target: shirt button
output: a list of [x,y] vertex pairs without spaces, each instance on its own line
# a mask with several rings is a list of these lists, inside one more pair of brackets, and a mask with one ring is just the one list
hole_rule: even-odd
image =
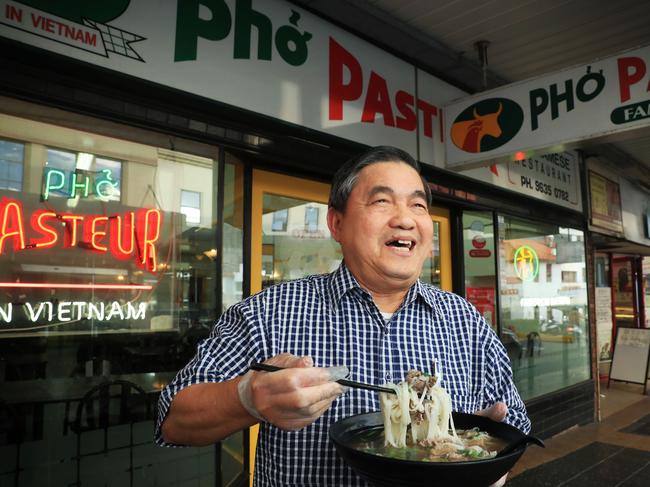
[[392,377],[391,373],[387,373],[386,372],[385,377],[386,382],[392,382]]

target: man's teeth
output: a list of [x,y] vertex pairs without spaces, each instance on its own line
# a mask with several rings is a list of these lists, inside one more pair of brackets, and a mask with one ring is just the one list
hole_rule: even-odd
[[396,240],[391,242],[388,244],[397,248],[408,250],[412,249],[415,243],[409,240]]

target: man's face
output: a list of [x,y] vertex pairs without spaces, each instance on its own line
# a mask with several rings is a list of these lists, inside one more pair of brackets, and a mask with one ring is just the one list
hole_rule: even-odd
[[424,260],[432,253],[433,225],[428,212],[426,197],[420,176],[413,168],[403,163],[393,162],[382,162],[365,167],[358,175],[357,183],[351,193],[344,213],[330,208],[328,214],[328,225],[333,236],[341,245],[346,264],[361,285],[371,291],[389,291],[409,288],[419,277]]

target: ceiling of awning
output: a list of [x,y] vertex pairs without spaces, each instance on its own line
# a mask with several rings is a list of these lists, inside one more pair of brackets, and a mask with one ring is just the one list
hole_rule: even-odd
[[[484,87],[482,70],[476,46],[477,41],[488,41],[486,84],[488,89],[582,64],[650,43],[650,2],[645,0],[509,0],[295,0],[296,3],[314,11],[388,50],[428,70],[437,76],[469,92],[482,91]],[[599,155],[632,181],[642,183],[650,189],[650,135],[636,134],[635,138],[587,147],[590,153]]]

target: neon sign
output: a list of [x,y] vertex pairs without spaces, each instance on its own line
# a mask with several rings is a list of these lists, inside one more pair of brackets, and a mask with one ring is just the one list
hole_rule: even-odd
[[20,201],[4,197],[0,201],[0,256],[10,241],[15,252],[31,249],[47,249],[59,246],[66,248],[78,247],[90,251],[102,253],[110,252],[115,258],[122,260],[133,258],[138,266],[155,274],[157,264],[156,243],[160,237],[163,216],[161,211],[154,209],[140,209],[119,214],[107,215],[81,215],[70,213],[57,213],[51,210],[41,209],[35,211],[29,217],[29,232],[26,231],[26,218]]
[[[88,198],[90,194],[94,194],[101,199],[106,199],[112,196],[119,184],[119,180],[114,182],[111,169],[102,169],[92,177],[82,172],[76,171],[70,172],[67,176],[65,171],[53,168],[46,168],[44,175],[44,180],[42,196],[43,200],[48,200],[52,192],[64,192],[68,198],[73,198],[78,197]],[[68,184],[66,189],[66,179]],[[95,191],[91,193],[91,189]]]
[[[124,305],[117,301],[113,301],[109,303],[100,302],[96,303],[81,301],[63,301],[56,304],[47,301],[34,304],[27,302],[22,305],[24,316],[33,323],[40,320],[61,322],[78,321],[82,319],[106,321],[116,318],[123,320],[144,320],[148,303],[139,303],[135,305],[129,302]],[[9,303],[4,306],[0,306],[0,322],[11,323],[14,317],[14,303]]]
[[533,281],[538,274],[539,268],[539,261],[537,253],[529,246],[521,246],[515,251],[513,263],[516,275],[523,281]]

